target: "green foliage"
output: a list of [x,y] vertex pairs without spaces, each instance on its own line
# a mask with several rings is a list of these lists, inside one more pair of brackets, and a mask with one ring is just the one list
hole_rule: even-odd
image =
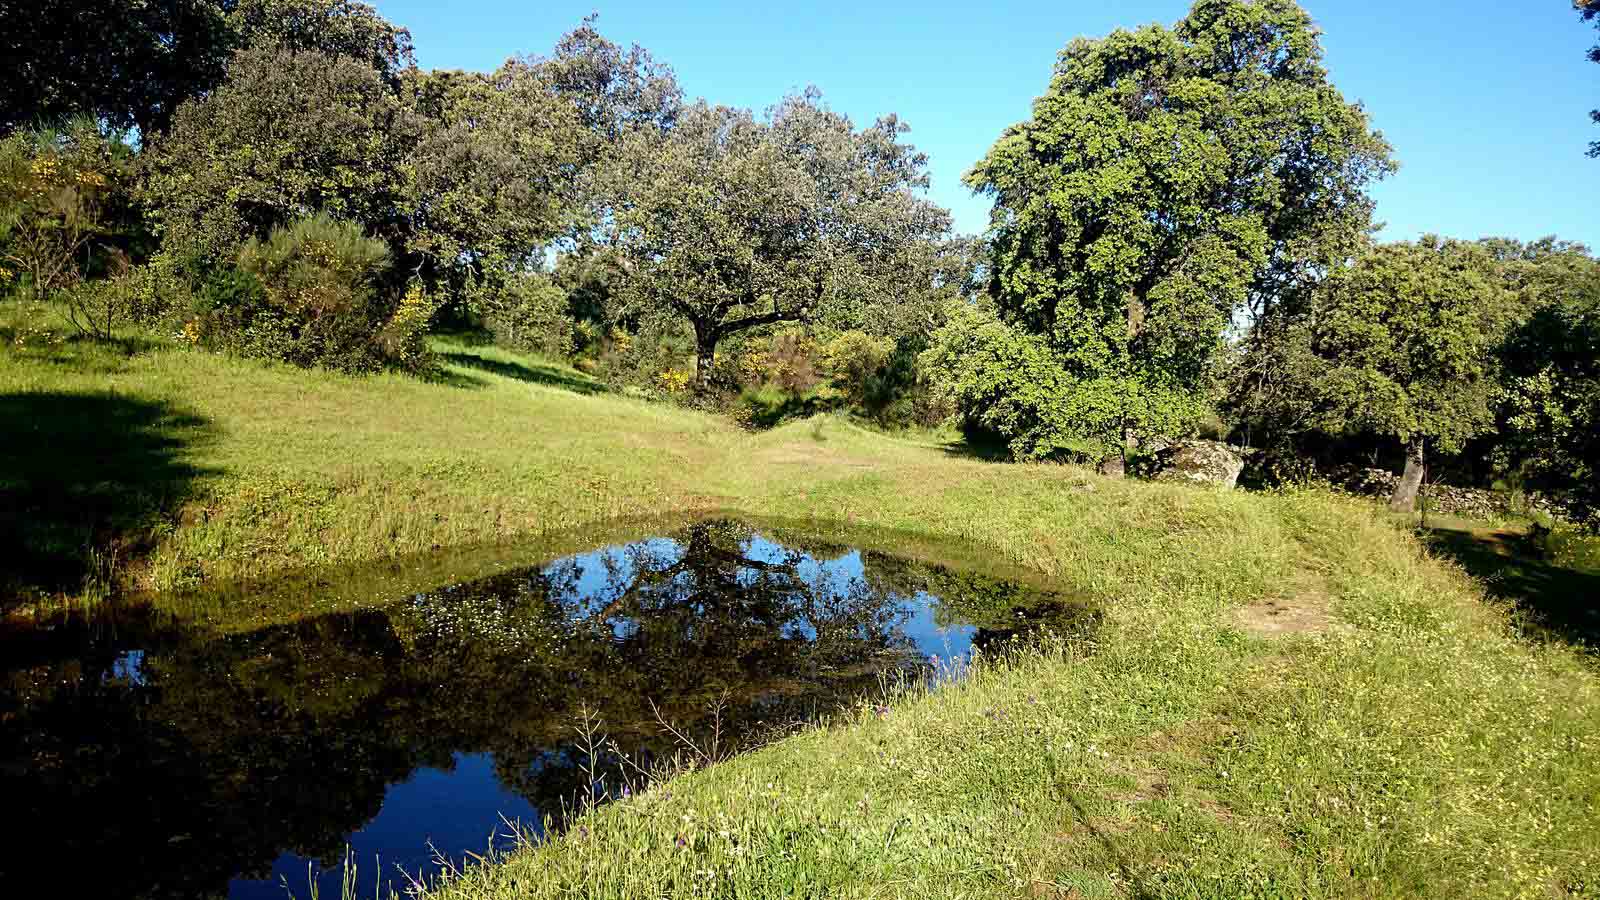
[[697,384],[705,390],[717,344],[728,335],[765,325],[806,320],[834,303],[859,302],[890,285],[898,252],[916,241],[937,236],[947,228],[948,215],[917,194],[926,185],[925,158],[898,140],[906,127],[891,115],[858,132],[849,118],[824,108],[814,93],[786,98],[764,121],[743,110],[698,104],[681,109],[670,132],[636,132],[625,137],[612,185],[617,197],[616,243],[630,264],[620,304],[623,313],[666,312],[687,321],[696,333]]
[[358,59],[389,73],[411,64],[411,36],[384,20],[370,5],[345,0],[40,0],[0,5],[0,56],[14,62],[0,86],[0,132],[83,115],[150,136],[165,131],[182,101],[207,93],[222,81],[233,52],[254,42],[274,43],[290,50],[318,50]]
[[1062,53],[1048,92],[1034,103],[1032,118],[1009,129],[967,177],[969,185],[993,198],[991,289],[1003,320],[1049,344],[1015,352],[1035,366],[1060,365],[1063,376],[1027,380],[1044,390],[1024,404],[1036,408],[1057,388],[1091,392],[1075,404],[1094,410],[1090,432],[1103,441],[1108,417],[1120,418],[1127,429],[1157,433],[1201,405],[1231,314],[1249,307],[1260,316],[1298,297],[1320,268],[1359,246],[1371,221],[1366,186],[1392,168],[1388,146],[1328,81],[1317,31],[1307,13],[1289,1],[1202,0],[1172,29],[1155,26],[1072,42]]
[[146,137],[165,131],[181,101],[207,93],[223,80],[231,53],[254,42],[266,42],[292,49],[313,49],[363,60],[380,70],[392,73],[411,63],[410,35],[385,21],[370,5],[348,0],[43,0],[0,5],[0,56],[14,63],[0,87],[0,131],[83,115],[121,127],[136,127]]
[[82,281],[63,291],[69,320],[81,335],[101,341],[113,341],[119,327],[127,326],[136,320],[138,311],[138,285],[123,275],[116,277]]
[[232,60],[227,81],[204,98],[181,106],[170,131],[152,142],[143,198],[153,209],[167,253],[219,261],[231,259],[245,241],[261,237],[309,211],[354,221],[371,233],[394,241],[412,204],[407,159],[417,135],[416,124],[382,73],[355,59],[314,50],[289,51],[265,43],[240,52]]
[[873,337],[863,332],[851,330],[839,333],[821,347],[822,359],[832,378],[833,385],[853,403],[862,404],[866,402],[869,389],[888,363],[895,348],[894,340]]
[[1312,389],[1319,404],[1317,422],[1323,430],[1367,429],[1405,441],[1418,438],[1448,453],[1494,424],[1490,401],[1495,382],[1494,352],[1505,324],[1506,305],[1492,258],[1477,245],[1429,237],[1420,242],[1383,245],[1325,283],[1312,326],[1310,349],[1324,365]]
[[83,280],[126,265],[126,252],[136,240],[140,225],[130,197],[134,153],[122,132],[104,129],[91,120],[80,119],[61,129],[20,130],[0,140],[0,291],[20,287],[28,296],[39,300]]
[[1600,525],[1600,263],[1579,248],[1568,247],[1532,261],[1537,269],[1558,268],[1559,275],[1536,282],[1540,302],[1511,333],[1502,351],[1504,378],[1499,402],[1504,444],[1503,450],[1528,478],[1540,486],[1566,493],[1574,503],[1574,513],[1592,525]]
[[956,410],[967,433],[974,438],[997,438],[1006,443],[1015,457],[1029,459],[1064,458],[1097,459],[1120,445],[1125,424],[1132,416],[1156,433],[1178,433],[1191,429],[1207,412],[1204,402],[1170,379],[1129,381],[1092,372],[1078,377],[1079,368],[1046,337],[1001,320],[990,308],[959,303],[949,307],[946,324],[933,335],[930,346],[919,358],[918,365],[934,384],[936,395]]
[[221,266],[208,271],[195,291],[200,338],[239,354],[350,372],[366,372],[393,365],[416,370],[428,362],[419,340],[434,309],[416,286],[402,295],[390,284],[389,254],[385,242],[366,236],[357,225],[317,215],[274,230],[265,241],[251,241],[241,250],[236,271]]
[[568,296],[544,273],[526,272],[501,280],[498,285],[483,284],[472,287],[468,302],[498,343],[507,347],[560,356],[572,351],[574,326],[568,315]]
[[39,0],[33,3],[0,4],[0,55],[8,60],[6,77],[0,80],[0,132],[84,114],[125,127],[137,126],[147,135],[163,127],[179,100],[218,82],[232,38],[223,4],[212,0],[171,0],[162,3],[139,0]]
[[581,123],[574,105],[562,98],[540,68],[513,59],[492,74],[445,71],[407,73],[407,100],[420,133],[408,160],[415,216],[403,226],[399,249],[422,260],[431,280],[466,298],[471,294],[512,284],[541,262],[546,245],[579,218],[580,193],[575,178],[581,167]]

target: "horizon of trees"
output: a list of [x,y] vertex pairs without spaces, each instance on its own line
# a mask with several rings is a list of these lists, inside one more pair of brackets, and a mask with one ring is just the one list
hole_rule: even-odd
[[[1378,242],[1369,186],[1396,170],[1395,151],[1327,76],[1317,26],[1293,0],[1197,0],[1185,19],[1068,43],[1028,119],[1006,130],[965,180],[994,203],[989,231],[978,240],[952,234],[949,214],[926,198],[926,162],[892,112],[862,128],[807,89],[759,113],[686,98],[670,68],[642,48],[615,45],[587,18],[546,54],[513,56],[491,73],[419,69],[409,33],[353,0],[173,0],[159,4],[50,0],[33,11],[4,7],[10,66],[0,104],[0,291],[63,302],[84,334],[107,339],[128,322],[153,326],[205,348],[351,371],[432,368],[423,335],[431,328],[476,329],[503,344],[567,357],[599,378],[763,422],[843,406],[895,425],[957,420],[973,440],[1000,444],[1015,458],[1133,461],[1164,440],[1204,432],[1303,457],[1368,453],[1405,463],[1394,505],[1408,509],[1430,462],[1443,462],[1460,478],[1565,491],[1580,517],[1595,515],[1600,415],[1600,264],[1585,247],[1556,239]],[[1600,10],[1579,1],[1582,22]]]

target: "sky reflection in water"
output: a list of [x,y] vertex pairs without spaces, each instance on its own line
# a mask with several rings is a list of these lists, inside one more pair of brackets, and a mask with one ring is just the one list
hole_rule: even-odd
[[[670,535],[607,548],[371,606],[231,632],[201,627],[140,607],[111,608],[48,626],[0,633],[0,792],[12,806],[7,858],[0,865],[0,892],[42,870],[67,894],[139,897],[282,897],[284,881],[299,897],[307,895],[307,869],[335,866],[350,846],[368,893],[377,877],[401,887],[396,867],[427,873],[434,849],[457,859],[507,832],[501,817],[532,827],[585,790],[574,720],[585,705],[604,719],[606,732],[632,758],[673,753],[651,706],[698,740],[708,734],[710,703],[724,697],[723,739],[737,748],[777,726],[833,709],[875,689],[884,672],[917,673],[930,655],[952,658],[1010,634],[1018,623],[1046,619],[1076,629],[1093,620],[1088,609],[991,574],[952,571],[875,552],[757,531],[742,523],[716,519]],[[322,888],[337,895],[337,876],[327,872]]]

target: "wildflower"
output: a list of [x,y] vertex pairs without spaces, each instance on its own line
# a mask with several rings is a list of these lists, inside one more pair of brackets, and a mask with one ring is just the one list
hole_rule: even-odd
[[676,847],[681,848],[687,847],[687,841],[681,833],[676,836],[675,843]]

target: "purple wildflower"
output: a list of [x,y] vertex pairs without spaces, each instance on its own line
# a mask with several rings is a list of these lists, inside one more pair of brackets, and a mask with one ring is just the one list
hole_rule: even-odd
[[680,833],[675,840],[675,845],[679,848],[683,848],[687,846],[687,842],[683,836]]

